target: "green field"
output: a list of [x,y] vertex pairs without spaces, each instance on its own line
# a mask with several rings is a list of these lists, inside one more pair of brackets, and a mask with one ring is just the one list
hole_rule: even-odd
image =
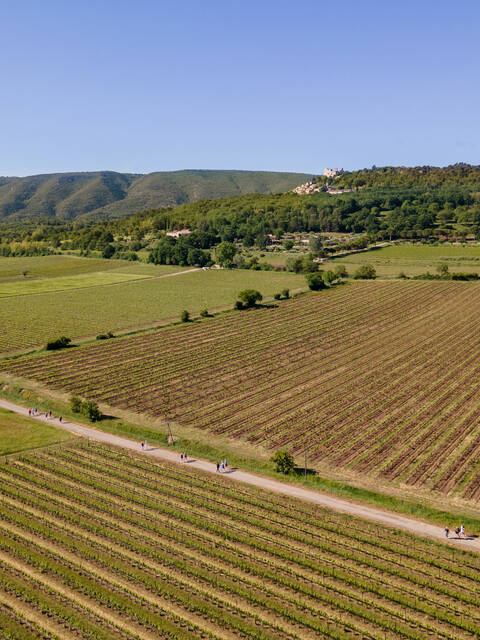
[[160,275],[182,271],[184,267],[146,264],[121,260],[110,260],[99,258],[85,258],[63,254],[49,256],[8,258],[0,257],[0,283],[11,282],[27,283],[33,280],[78,276],[85,274],[103,273],[107,271],[118,271],[125,274]]
[[[293,290],[306,288],[304,277],[286,273],[268,272],[218,270],[198,271],[163,277],[144,279],[147,275],[166,274],[179,271],[179,267],[158,267],[153,265],[131,264],[124,262],[120,273],[143,275],[143,280],[100,286],[91,286],[81,289],[50,292],[4,298],[0,302],[0,313],[3,323],[3,330],[0,340],[0,351],[5,352],[13,350],[42,345],[47,341],[60,335],[66,335],[72,338],[94,335],[111,331],[127,330],[172,320],[178,320],[182,310],[186,309],[193,314],[197,314],[203,309],[232,308],[239,291],[246,288],[256,288],[267,298],[286,287]],[[49,286],[46,279],[34,281],[40,286]],[[97,277],[92,273],[85,278]],[[112,277],[116,277],[116,272],[112,272]]]
[[146,275],[130,273],[122,273],[115,270],[108,272],[98,272],[68,276],[37,279],[12,282],[0,282],[0,297],[7,297],[28,295],[67,290],[115,284],[151,277]]
[[[51,256],[29,257],[22,257],[8,258],[0,257],[0,281],[12,280],[13,281],[18,280],[22,281],[26,280],[42,278],[68,276],[99,271],[105,271],[111,269],[115,269],[122,266],[123,261],[96,259],[88,259],[66,255],[55,255]],[[27,276],[23,275],[23,271],[27,271]]]
[[478,602],[480,557],[448,546],[315,506],[229,481],[226,477],[201,473],[182,466],[156,462],[106,446],[89,442],[26,454],[0,468],[0,627],[6,637],[27,640],[47,637],[113,640],[176,638],[180,640],[217,639],[300,640],[362,638],[385,640],[436,638],[470,640],[480,633]]
[[45,423],[37,419],[24,417],[4,409],[0,408],[0,455],[5,455],[15,453],[21,451],[45,446],[73,438],[70,434]]
[[444,245],[439,246],[400,244],[335,258],[324,262],[322,268],[331,269],[340,263],[344,264],[351,276],[359,266],[366,263],[370,263],[375,267],[378,277],[386,278],[397,277],[402,272],[409,276],[419,275],[428,271],[435,273],[438,265],[443,262],[447,263],[450,271],[463,271],[480,273],[480,246]]

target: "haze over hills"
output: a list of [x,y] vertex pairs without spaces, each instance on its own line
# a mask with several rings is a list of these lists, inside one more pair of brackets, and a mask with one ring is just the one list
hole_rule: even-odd
[[43,218],[47,217],[68,220],[79,218],[92,219],[123,217],[143,209],[178,205],[205,199],[228,197],[250,193],[275,193],[287,191],[311,178],[311,174],[276,172],[221,170],[183,170],[168,172],[157,172],[143,175],[109,171],[49,174],[21,177],[0,177],[0,219],[19,220],[29,218]]

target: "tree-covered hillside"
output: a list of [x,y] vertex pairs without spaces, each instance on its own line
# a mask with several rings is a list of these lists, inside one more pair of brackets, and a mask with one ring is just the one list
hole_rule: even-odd
[[[174,207],[154,207],[120,219],[102,220],[89,219],[60,220],[54,217],[28,218],[20,222],[8,219],[0,227],[0,255],[30,255],[59,250],[102,251],[108,257],[134,257],[131,252],[153,248],[157,239],[162,241],[162,254],[170,254],[176,241],[164,238],[166,232],[187,228],[196,232],[190,241],[181,238],[177,243],[182,251],[210,249],[222,242],[240,242],[246,247],[264,248],[275,235],[277,239],[292,233],[328,233],[367,234],[372,241],[401,238],[432,239],[460,239],[474,236],[480,239],[480,168],[463,165],[457,165],[443,169],[430,168],[425,172],[416,169],[390,168],[367,170],[343,175],[334,181],[335,186],[350,186],[346,193],[336,188],[333,193],[323,192],[300,195],[291,191],[277,194],[252,193],[228,198],[203,199]],[[238,188],[252,187],[249,175],[233,176],[234,172],[221,172],[221,181],[215,180],[216,189],[225,188],[229,181]],[[154,175],[132,180],[127,194],[135,194],[142,180],[155,182]],[[353,180],[359,180],[362,175],[366,185],[352,188]],[[427,174],[438,182],[437,186],[425,183]],[[127,195],[122,202],[141,202]],[[252,174],[258,187],[260,183],[260,174]],[[180,184],[170,175],[170,187]],[[200,197],[201,191],[197,190],[188,197]],[[208,181],[218,172],[206,172]],[[193,172],[200,177],[205,172]],[[402,185],[404,179],[411,183]],[[400,184],[389,184],[398,180]]]
[[475,166],[460,163],[444,167],[427,166],[407,167],[398,167],[388,166],[343,173],[332,181],[336,188],[368,188],[391,187],[436,187],[444,185],[455,185],[462,184],[469,185],[480,184],[480,166]]
[[62,220],[84,219],[91,220],[127,216],[141,210],[157,207],[169,207],[204,199],[227,197],[251,193],[276,193],[289,190],[312,176],[305,174],[274,172],[194,170],[169,172],[158,172],[145,175],[116,173],[108,171],[96,172],[51,174],[23,177],[0,177],[0,220],[23,220],[33,218],[54,218]]

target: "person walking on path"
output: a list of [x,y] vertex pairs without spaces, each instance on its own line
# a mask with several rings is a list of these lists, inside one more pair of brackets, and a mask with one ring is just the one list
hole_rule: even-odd
[[445,535],[447,539],[449,536],[449,528],[447,527],[445,527]]
[[28,415],[31,416],[32,414],[32,409],[29,409],[28,411]]
[[216,472],[219,472],[220,465],[218,461],[216,464]]
[[183,455],[185,463],[187,460],[187,454],[185,453]]
[[465,529],[463,523],[460,528],[460,535],[463,537],[465,537]]
[[184,456],[182,452],[181,454],[181,462],[183,462],[184,458]]
[[460,527],[457,526],[455,529],[455,531],[457,538],[460,536]]
[[141,445],[142,450],[144,450],[144,446],[145,444],[142,440]]
[[59,416],[59,422],[61,423],[63,419],[62,416]]

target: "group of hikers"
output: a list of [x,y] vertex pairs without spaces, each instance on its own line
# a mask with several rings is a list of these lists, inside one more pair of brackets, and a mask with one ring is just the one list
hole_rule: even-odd
[[[44,412],[38,412],[37,408],[29,408],[28,410],[28,414],[31,418],[32,416],[36,417],[42,417],[43,413]],[[56,418],[53,415],[51,409],[50,411],[46,411],[44,414],[46,419]],[[61,415],[58,419],[61,423],[63,419]]]
[[[224,472],[227,470],[228,464],[227,459],[225,459],[221,462],[217,462],[216,465],[216,471],[220,473]],[[188,461],[188,457],[186,452],[181,452],[180,457],[181,462],[186,462]],[[141,449],[144,450],[148,450],[148,445],[147,441],[142,441],[141,444]]]
[[[465,529],[463,524],[459,527],[457,526],[454,531],[457,537],[457,538],[464,537],[465,537]],[[450,529],[447,527],[445,527],[445,534],[446,538],[449,538]]]
[[226,459],[221,462],[222,463],[217,462],[216,465],[216,471],[218,472],[222,472],[226,471],[228,464]]

